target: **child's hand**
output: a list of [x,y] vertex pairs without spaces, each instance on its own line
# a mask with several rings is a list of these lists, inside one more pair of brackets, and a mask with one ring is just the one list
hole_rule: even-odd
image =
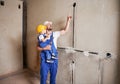
[[50,39],[50,34],[47,34],[46,37],[48,39]]

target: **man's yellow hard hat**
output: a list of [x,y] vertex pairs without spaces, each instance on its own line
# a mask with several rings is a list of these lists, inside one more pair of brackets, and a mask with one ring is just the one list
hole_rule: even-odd
[[37,33],[41,33],[44,29],[45,31],[47,27],[44,25],[38,25],[36,29]]

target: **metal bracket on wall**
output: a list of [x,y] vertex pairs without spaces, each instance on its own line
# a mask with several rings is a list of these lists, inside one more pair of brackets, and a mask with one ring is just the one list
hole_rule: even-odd
[[74,43],[75,39],[75,34],[74,36],[75,28],[75,12],[76,2],[74,2],[73,5],[73,44],[72,44],[74,49],[75,45],[75,41]]
[[[84,52],[86,51],[75,49],[76,48],[72,48],[74,51],[83,53]],[[98,54],[100,53],[96,52],[89,51],[88,53],[96,55],[100,55]],[[64,49],[65,50],[70,48],[58,47],[58,49]]]

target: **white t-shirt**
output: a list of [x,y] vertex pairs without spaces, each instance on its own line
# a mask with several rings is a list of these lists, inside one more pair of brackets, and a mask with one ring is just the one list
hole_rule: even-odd
[[44,39],[44,37],[41,33],[41,35],[39,35],[39,40],[42,41],[40,40]]
[[57,48],[57,40],[60,35],[60,31],[57,31],[53,32],[53,38],[55,39],[53,39],[56,50]]
[[[53,41],[56,49],[57,49],[57,40],[60,35],[60,31],[57,31],[53,32],[53,37],[54,37]],[[39,38],[40,42],[44,37],[43,35],[40,35]]]

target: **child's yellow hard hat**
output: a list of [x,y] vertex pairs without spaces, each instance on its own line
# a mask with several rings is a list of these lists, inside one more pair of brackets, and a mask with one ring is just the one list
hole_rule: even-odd
[[38,25],[36,29],[37,33],[40,33],[44,30],[46,30],[46,26],[42,25]]

